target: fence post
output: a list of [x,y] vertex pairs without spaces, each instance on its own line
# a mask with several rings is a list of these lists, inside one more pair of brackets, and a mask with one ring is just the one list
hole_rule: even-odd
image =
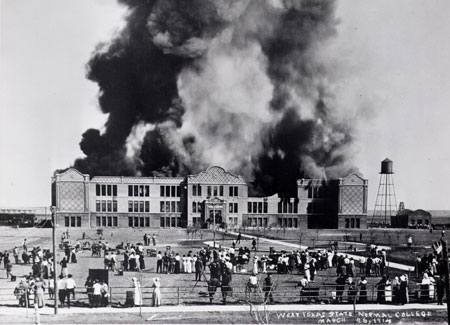
[[180,287],[177,287],[177,304],[180,305]]
[[26,316],[28,319],[28,315],[29,301],[29,295],[28,288],[25,288],[25,296],[26,312]]
[[112,304],[112,287],[109,287],[109,303],[111,307]]

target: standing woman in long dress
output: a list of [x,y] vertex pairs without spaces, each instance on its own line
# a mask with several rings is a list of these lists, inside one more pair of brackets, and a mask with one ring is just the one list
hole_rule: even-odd
[[258,274],[259,272],[258,261],[259,259],[257,255],[255,255],[253,261],[253,273]]
[[176,253],[175,260],[175,268],[174,272],[175,274],[179,274],[180,272],[180,263],[181,259],[178,253]]
[[138,281],[136,277],[133,277],[132,279],[134,291],[134,305],[137,306],[141,306],[142,304],[142,300],[140,283]]
[[189,253],[188,256],[186,258],[186,268],[187,268],[186,272],[188,273],[192,273],[192,266],[191,261],[192,263],[192,258]]
[[183,255],[182,260],[182,268],[181,272],[184,273],[188,272],[187,271],[186,261],[186,257],[187,256]]
[[160,286],[160,282],[158,277],[156,277],[153,279],[153,283],[152,287],[154,288],[153,291],[153,299],[152,306],[156,307],[160,306],[161,302],[161,295]]
[[195,270],[195,263],[197,259],[196,255],[195,254],[192,258],[191,263],[191,270]]

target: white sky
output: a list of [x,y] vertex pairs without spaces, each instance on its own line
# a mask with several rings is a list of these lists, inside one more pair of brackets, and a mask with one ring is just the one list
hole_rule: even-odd
[[[374,0],[368,1],[346,0],[339,2],[337,15],[341,19],[339,34],[332,47],[341,60],[348,68],[348,92],[358,94],[371,108],[370,115],[361,126],[356,145],[358,152],[354,162],[369,181],[369,208],[373,208],[379,179],[380,161],[387,157],[394,161],[397,201],[404,201],[408,208],[450,209],[448,185],[450,181],[450,147],[447,143],[450,138],[450,114],[448,109],[450,102],[450,0]],[[96,44],[109,39],[121,24],[124,10],[112,0],[0,0],[0,81],[0,206],[41,206],[50,204],[50,177],[55,169],[69,166],[81,153],[78,144],[84,131],[90,127],[101,128],[107,117],[98,111],[96,99],[97,87],[85,78],[85,66]]]

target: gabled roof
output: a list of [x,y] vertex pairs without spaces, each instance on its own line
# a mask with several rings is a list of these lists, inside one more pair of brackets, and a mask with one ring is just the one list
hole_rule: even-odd
[[82,174],[81,172],[74,168],[70,168],[63,172],[64,173],[56,174],[55,176],[58,181],[88,181],[89,179],[89,175],[87,174]]
[[232,174],[221,167],[217,166],[212,166],[206,170],[194,175],[190,175],[187,177],[188,183],[214,184],[224,184],[243,185],[247,185],[245,181],[241,176]]

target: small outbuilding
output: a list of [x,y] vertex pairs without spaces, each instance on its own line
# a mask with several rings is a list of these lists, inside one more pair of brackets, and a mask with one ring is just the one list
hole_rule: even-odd
[[413,211],[409,209],[404,209],[394,216],[391,216],[391,226],[395,228],[406,228],[410,227],[421,228],[426,228],[430,226],[432,217],[431,213],[427,211],[420,209]]

